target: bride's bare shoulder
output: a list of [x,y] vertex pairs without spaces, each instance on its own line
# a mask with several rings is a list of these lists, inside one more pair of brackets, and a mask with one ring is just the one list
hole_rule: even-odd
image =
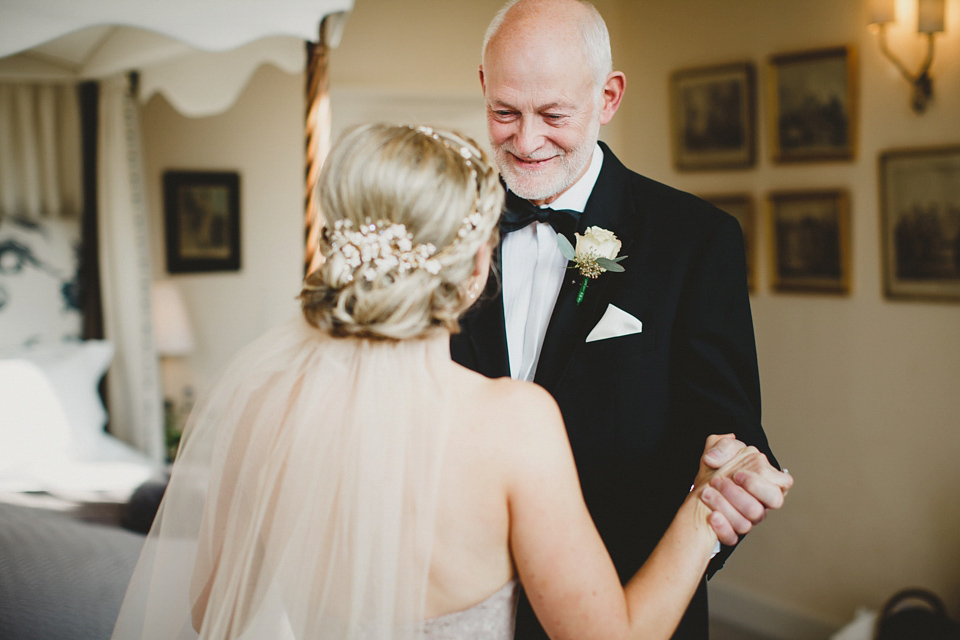
[[540,386],[531,382],[513,380],[507,377],[492,379],[460,367],[467,395],[466,404],[474,406],[473,414],[487,424],[488,431],[501,429],[517,445],[520,438],[532,438],[555,437],[559,433],[565,436],[561,414],[552,396]]

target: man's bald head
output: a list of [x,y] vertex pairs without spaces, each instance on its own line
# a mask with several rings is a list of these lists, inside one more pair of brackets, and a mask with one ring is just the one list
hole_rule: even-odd
[[566,41],[568,56],[575,50],[579,50],[590,70],[597,86],[601,86],[613,69],[609,33],[602,17],[592,4],[578,0],[509,0],[493,18],[485,34],[481,53],[482,64],[486,64],[488,48],[492,40],[506,39],[514,42],[518,37],[527,40],[540,36],[552,39],[559,37]]
[[540,204],[550,203],[576,182],[586,171],[596,148],[600,127],[610,121],[617,109],[625,87],[625,75],[611,70],[609,39],[604,23],[592,6],[576,0],[519,0],[506,6],[494,20],[488,32],[479,74],[486,104],[488,131],[497,162],[507,186],[517,195]]

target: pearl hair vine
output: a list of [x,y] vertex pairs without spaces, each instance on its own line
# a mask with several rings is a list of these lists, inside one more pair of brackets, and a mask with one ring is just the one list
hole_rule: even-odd
[[446,147],[457,151],[464,159],[467,165],[473,168],[472,160],[481,158],[478,150],[470,146],[456,135],[456,139],[451,139],[452,134],[442,135],[433,129],[432,127],[420,125],[415,127],[411,126],[410,128],[440,142]]

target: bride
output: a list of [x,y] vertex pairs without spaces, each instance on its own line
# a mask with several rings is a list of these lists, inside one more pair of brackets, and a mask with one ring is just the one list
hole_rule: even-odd
[[793,479],[773,469],[753,448],[743,448],[717,472],[703,465],[694,486],[653,555],[624,588],[582,500],[577,474],[559,411],[549,393],[531,383],[488,379],[451,362],[448,344],[459,317],[476,299],[487,279],[504,194],[488,156],[467,138],[433,129],[368,125],[348,132],[329,155],[317,187],[326,225],[321,245],[325,263],[307,278],[301,294],[303,317],[270,332],[239,354],[213,392],[193,410],[164,499],[125,598],[113,638],[289,638],[414,639],[511,638],[518,582],[552,638],[668,638],[701,578],[717,541],[715,515],[700,496],[712,478],[750,472],[779,489],[764,506],[778,508]]

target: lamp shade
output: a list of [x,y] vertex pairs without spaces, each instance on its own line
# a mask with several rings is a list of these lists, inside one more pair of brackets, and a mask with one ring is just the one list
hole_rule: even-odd
[[871,0],[869,7],[869,24],[883,24],[892,22],[896,19],[895,14],[895,0]]
[[918,32],[923,33],[935,33],[944,31],[945,15],[945,0],[918,0]]
[[157,351],[160,356],[180,356],[189,354],[194,348],[194,341],[190,323],[183,297],[173,281],[169,280],[161,280],[153,282],[152,293],[152,315]]

